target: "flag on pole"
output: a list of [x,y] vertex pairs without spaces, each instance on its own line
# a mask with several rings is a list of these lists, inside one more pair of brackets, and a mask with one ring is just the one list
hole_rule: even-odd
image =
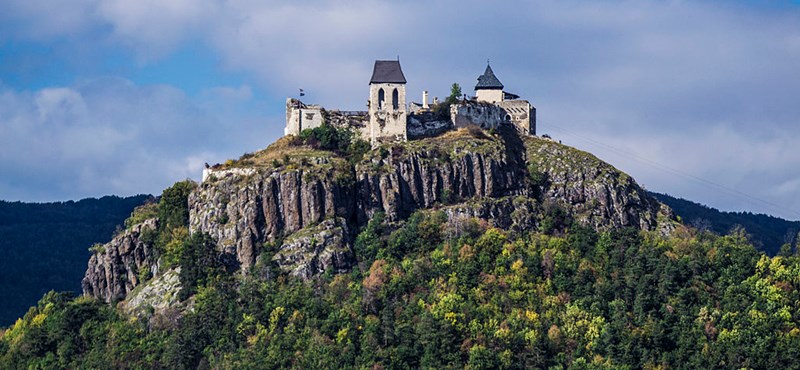
[[301,97],[305,95],[304,91],[301,87],[299,90],[300,91],[299,96],[301,96]]

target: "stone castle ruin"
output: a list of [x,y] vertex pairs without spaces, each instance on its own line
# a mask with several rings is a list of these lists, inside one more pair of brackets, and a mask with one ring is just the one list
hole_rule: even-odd
[[293,98],[287,98],[285,135],[299,135],[302,130],[318,127],[325,123],[338,127],[345,127],[357,132],[374,146],[384,142],[403,141],[423,137],[437,135],[453,128],[475,125],[486,129],[509,125],[523,135],[536,135],[536,110],[532,104],[516,95],[503,90],[504,86],[498,79],[488,64],[483,75],[479,76],[475,90],[476,96],[469,99],[465,98],[450,105],[449,111],[443,110],[437,100],[433,105],[429,105],[427,91],[423,92],[423,103],[406,103],[406,79],[402,71],[399,61],[377,60],[370,80],[368,111],[349,111],[327,110],[318,105],[310,105]]

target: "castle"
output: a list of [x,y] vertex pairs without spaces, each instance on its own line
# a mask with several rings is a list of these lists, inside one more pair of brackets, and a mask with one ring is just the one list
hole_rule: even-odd
[[327,110],[318,105],[308,105],[296,99],[288,98],[286,105],[286,120],[285,135],[299,135],[302,130],[318,127],[325,123],[340,127],[346,127],[354,130],[374,146],[384,142],[401,141],[422,137],[435,135],[453,128],[476,125],[486,129],[508,124],[522,134],[536,135],[536,109],[528,100],[522,100],[518,95],[503,91],[504,87],[488,64],[483,75],[479,76],[475,89],[476,97],[460,99],[449,105],[449,112],[435,99],[433,105],[428,104],[428,93],[424,90],[422,103],[406,103],[406,79],[402,71],[399,61],[377,60],[374,65],[373,73],[369,83],[368,111],[349,111]]

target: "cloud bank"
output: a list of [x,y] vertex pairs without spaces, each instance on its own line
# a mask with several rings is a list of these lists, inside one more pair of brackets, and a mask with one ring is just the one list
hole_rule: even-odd
[[[246,117],[237,117],[236,122],[224,122],[204,108],[205,104],[192,101],[182,91],[170,86],[137,86],[130,81],[118,78],[104,78],[84,82],[70,87],[57,87],[22,93],[0,87],[0,153],[0,166],[4,174],[0,189],[4,199],[21,199],[42,201],[115,194],[160,193],[161,189],[178,180],[198,177],[204,162],[214,158],[226,158],[246,149],[257,149],[268,134],[261,121]],[[210,89],[203,97],[216,105],[221,101],[235,105],[236,101],[249,99],[247,86],[238,89],[222,88]]]
[[[469,93],[488,58],[507,89],[533,101],[539,112],[539,131],[594,153],[633,175],[650,189],[693,199],[724,209],[765,212],[800,219],[800,156],[797,150],[800,85],[800,9],[793,3],[647,1],[643,2],[518,1],[499,4],[465,1],[409,2],[396,3],[372,1],[322,2],[145,0],[136,2],[87,0],[55,4],[40,0],[8,1],[0,18],[1,39],[84,46],[73,57],[89,59],[111,49],[127,52],[138,66],[154,65],[186,43],[201,43],[217,54],[219,70],[244,73],[253,89],[266,92],[260,103],[266,111],[242,125],[263,134],[262,148],[281,134],[283,98],[303,87],[311,101],[345,109],[363,109],[372,60],[400,57],[408,81],[409,100],[420,100],[423,88],[438,96],[447,95],[450,83],[457,82]],[[4,94],[23,102],[14,120],[45,129],[29,139],[47,147],[58,147],[61,137],[101,137],[135,148],[145,138],[121,122],[120,114],[138,111],[136,125],[152,127],[148,139],[170,149],[151,150],[154,173],[148,180],[136,178],[139,163],[105,151],[112,158],[91,163],[87,179],[116,167],[131,187],[152,185],[156,178],[189,175],[188,157],[234,150],[233,140],[242,146],[255,145],[252,135],[228,133],[228,150],[212,139],[192,138],[200,134],[189,132],[187,142],[177,142],[169,136],[190,126],[213,139],[225,123],[238,127],[241,111],[221,99],[254,99],[253,91],[230,86],[218,91],[212,77],[197,76],[208,79],[208,91],[216,91],[215,98],[180,96],[181,86],[137,86],[109,91],[103,96],[139,92],[158,108],[141,113],[142,105],[118,98],[117,111],[110,111],[83,85],[26,92],[7,88]],[[723,186],[735,192],[719,190],[664,169],[663,165]],[[57,134],[48,133],[59,125],[49,124],[59,114],[75,123]],[[117,191],[77,179],[72,186],[98,192]],[[30,193],[7,180],[0,185],[23,198]],[[103,148],[99,143],[86,149],[79,160],[87,160]],[[2,156],[12,162],[26,162],[18,153],[3,149]],[[77,127],[85,119],[94,123],[86,132]],[[38,104],[50,104],[52,112],[43,114]],[[32,132],[22,130],[16,140],[28,139]],[[20,172],[19,183],[29,183],[29,175]],[[66,186],[54,175],[51,186]],[[3,165],[6,172],[17,167]],[[38,192],[48,194],[44,184]]]

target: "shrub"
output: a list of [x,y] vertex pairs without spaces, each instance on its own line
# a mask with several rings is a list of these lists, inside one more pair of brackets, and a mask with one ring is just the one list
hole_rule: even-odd
[[133,211],[129,217],[124,221],[125,228],[129,229],[135,225],[140,223],[148,219],[154,218],[158,216],[158,204],[151,197],[151,200],[148,200],[145,204],[135,207]]
[[351,130],[342,128],[338,128],[328,124],[324,124],[315,128],[303,130],[300,134],[300,138],[302,142],[316,149],[329,150],[347,158],[351,164],[360,160],[371,148],[369,143],[357,137],[355,133]]

